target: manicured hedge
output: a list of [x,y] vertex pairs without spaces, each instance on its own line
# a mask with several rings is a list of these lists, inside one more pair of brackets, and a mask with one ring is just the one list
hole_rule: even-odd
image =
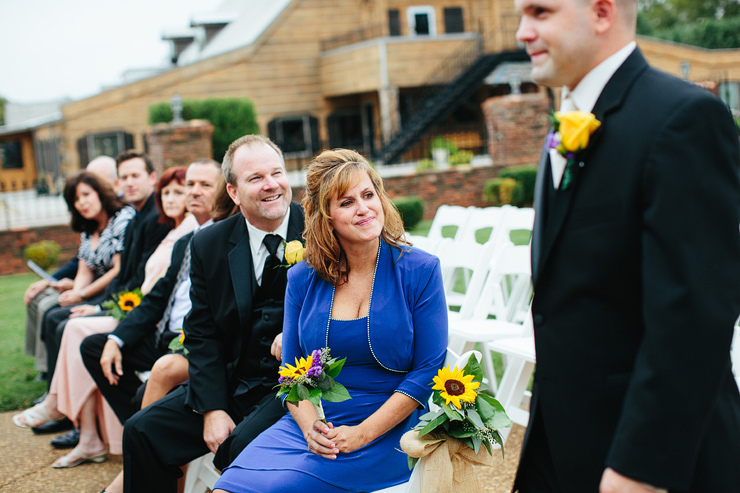
[[424,211],[424,202],[419,196],[405,196],[393,200],[393,201],[401,216],[405,229],[410,229],[420,222],[423,217]]

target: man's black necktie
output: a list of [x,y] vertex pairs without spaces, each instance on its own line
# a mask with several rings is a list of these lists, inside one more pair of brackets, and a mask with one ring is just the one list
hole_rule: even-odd
[[268,290],[273,284],[278,275],[278,267],[281,263],[281,261],[277,255],[277,251],[282,239],[279,235],[269,234],[264,237],[263,242],[268,250],[269,254],[265,261],[262,277],[261,287]]

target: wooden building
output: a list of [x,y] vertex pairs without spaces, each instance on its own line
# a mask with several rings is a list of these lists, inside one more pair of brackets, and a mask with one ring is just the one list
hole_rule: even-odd
[[[62,122],[51,126],[60,132],[59,150],[63,172],[70,173],[101,153],[113,155],[129,147],[144,149],[149,105],[170,100],[176,93],[184,99],[247,97],[254,102],[261,131],[271,136],[284,150],[293,168],[325,146],[348,146],[371,156],[392,156],[382,152],[421,117],[430,87],[438,91],[451,88],[484,57],[508,52],[513,57],[492,59],[480,80],[504,63],[523,59],[514,38],[519,19],[512,0],[277,0],[227,0],[217,11],[194,19],[188,30],[163,37],[172,44],[173,67],[165,71],[62,106]],[[740,82],[740,50],[704,50],[644,38],[637,41],[653,65],[679,76],[689,62],[691,80],[714,79],[728,84]],[[455,96],[455,110],[429,117],[438,124],[440,119],[471,133],[473,141],[486,138],[480,103],[489,96],[508,93],[508,85],[482,86],[480,81]],[[395,158],[413,144],[413,135],[395,152]],[[538,88],[524,80],[522,89],[532,91]],[[417,133],[429,133],[429,124],[419,126]]]

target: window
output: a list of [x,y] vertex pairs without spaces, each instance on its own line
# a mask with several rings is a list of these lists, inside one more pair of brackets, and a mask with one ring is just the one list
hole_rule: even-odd
[[737,111],[740,110],[740,83],[736,82],[719,82],[719,98],[732,109]]
[[81,168],[85,167],[90,161],[100,156],[109,156],[114,158],[125,150],[133,148],[133,135],[119,130],[117,131],[103,132],[92,134],[88,134],[81,138],[77,142]]
[[462,8],[458,7],[452,7],[448,8],[444,8],[444,13],[445,33],[461,33],[465,32],[464,27],[463,12]]
[[302,157],[309,157],[319,150],[318,133],[318,122],[316,118],[310,115],[296,115],[276,118],[268,123],[268,132],[270,139],[274,141],[281,149],[286,156],[291,158]]
[[434,8],[431,6],[415,6],[407,8],[407,17],[409,32],[411,36],[436,36],[436,18]]
[[2,169],[6,170],[17,169],[22,169],[23,167],[21,140],[12,140],[10,141],[6,141],[0,142],[0,159],[2,162]]
[[349,110],[339,110],[331,114],[327,119],[327,123],[329,138],[329,148],[350,148],[358,150],[362,150],[364,146],[362,119],[361,113],[359,109],[351,109]]
[[398,9],[391,9],[388,11],[389,31],[389,36],[400,36],[401,34],[400,17],[400,13]]

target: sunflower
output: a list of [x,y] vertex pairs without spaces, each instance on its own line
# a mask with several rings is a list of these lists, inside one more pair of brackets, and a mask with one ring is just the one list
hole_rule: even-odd
[[141,297],[135,293],[131,292],[126,292],[119,297],[118,301],[118,305],[122,311],[127,312],[132,310],[141,303]]
[[279,367],[279,374],[280,376],[292,379],[296,379],[302,376],[312,367],[313,358],[314,357],[310,356],[306,359],[302,357],[299,362],[298,358],[295,359],[296,366],[294,368],[291,364],[286,364],[285,367]]
[[456,367],[451,371],[448,366],[438,370],[438,375],[433,378],[434,385],[432,389],[441,391],[440,394],[445,400],[448,405],[452,402],[458,409],[461,409],[460,401],[469,402],[474,402],[477,396],[476,389],[480,386],[480,382],[473,382],[474,375],[465,375],[464,371],[460,370]]

